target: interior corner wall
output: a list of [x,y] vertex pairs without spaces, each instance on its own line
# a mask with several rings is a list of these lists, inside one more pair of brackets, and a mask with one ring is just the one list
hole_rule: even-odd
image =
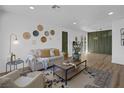
[[121,40],[120,29],[123,28],[124,28],[124,19],[120,19],[122,20],[114,21],[112,24],[112,63],[121,64],[123,64],[124,66],[124,46],[121,46]]
[[[15,33],[17,35],[19,42],[19,44],[17,45],[12,45],[12,51],[16,54],[17,58],[20,58],[24,60],[31,49],[35,49],[42,48],[40,49],[47,48],[59,48],[61,52],[62,46],[62,31],[64,31],[68,32],[68,51],[70,56],[72,53],[72,42],[75,38],[75,36],[79,37],[79,41],[82,35],[86,35],[86,32],[74,31],[65,28],[61,28],[57,26],[53,26],[48,24],[45,24],[40,21],[39,20],[41,19],[36,19],[29,16],[25,16],[17,14],[9,13],[5,13],[1,20],[0,31],[1,29],[0,33],[1,37],[0,35],[1,44],[0,46],[1,50],[0,51],[1,52],[0,55],[0,72],[5,72],[6,67],[6,63],[8,59],[9,47],[10,34],[13,33]],[[48,39],[46,43],[41,43],[40,39],[44,34],[44,32],[45,31],[48,31],[52,29],[56,30],[55,31],[55,35],[54,36],[50,36],[46,38]],[[33,31],[37,29],[37,25],[42,24],[44,27],[44,29],[45,30],[39,33],[41,34],[37,37],[34,37],[32,34]],[[27,40],[24,40],[23,35],[24,32],[30,32],[31,34],[31,39]],[[50,37],[53,39],[51,40],[50,41]],[[4,46],[1,48],[1,45]],[[26,66],[27,66],[26,62],[25,65]],[[18,67],[22,67],[21,65]],[[1,33],[2,30],[2,35]],[[34,43],[35,41],[35,45]]]

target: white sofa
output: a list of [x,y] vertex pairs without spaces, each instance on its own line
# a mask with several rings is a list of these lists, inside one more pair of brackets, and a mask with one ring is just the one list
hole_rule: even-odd
[[44,86],[44,81],[43,74],[42,73],[38,71],[31,73],[27,74],[27,76],[20,76],[20,71],[18,70],[14,70],[16,71],[13,71],[1,77],[0,78],[0,87],[3,88],[43,88]]
[[[37,49],[31,50],[27,57],[27,61],[29,65],[29,67],[30,67],[32,71],[36,71],[42,69],[46,69],[54,64],[55,61],[59,62],[63,62],[64,58],[63,54],[61,54],[63,53],[58,50],[60,49],[51,48],[50,49]],[[55,55],[55,50],[59,51],[58,55]],[[43,55],[47,52],[45,52],[45,50],[48,50],[46,51],[50,53],[47,53],[49,55]]]

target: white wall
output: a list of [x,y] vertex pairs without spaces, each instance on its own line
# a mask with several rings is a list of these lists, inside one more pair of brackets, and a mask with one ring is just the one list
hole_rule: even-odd
[[120,31],[121,28],[124,28],[124,19],[123,19],[116,21],[112,23],[112,62],[115,63],[120,64],[124,64],[124,46],[121,46],[121,42]]
[[[0,47],[1,48],[0,53],[1,60],[0,63],[0,72],[5,72],[5,66],[7,61],[9,50],[9,38],[11,33],[15,33],[18,37],[19,43],[20,44],[12,46],[12,49],[13,51],[19,59],[20,58],[25,59],[26,56],[30,50],[34,48],[34,49],[39,48],[59,48],[61,51],[62,43],[62,33],[60,32],[64,31],[68,32],[68,36],[69,40],[68,44],[69,46],[69,53],[71,56],[72,52],[72,41],[74,40],[75,36],[78,36],[79,40],[82,35],[86,35],[86,32],[73,31],[68,29],[62,28],[55,26],[50,26],[52,25],[41,23],[43,22],[38,20],[41,20],[36,18],[36,19],[29,16],[25,16],[11,13],[5,13],[3,17],[2,16],[1,21],[0,30],[1,28],[0,35],[1,35],[0,38],[2,40],[0,44],[4,47]],[[44,26],[44,31],[50,30],[53,29],[55,30],[55,36],[51,36],[52,40],[51,39],[50,41],[48,36],[48,41],[45,43],[44,44],[40,42],[40,38],[43,34],[43,32],[40,32],[40,35],[37,37],[33,37],[35,36],[31,35],[31,39],[29,40],[24,40],[22,36],[23,32],[30,32],[32,35],[32,33],[36,28],[37,24],[38,25],[41,24]],[[34,39],[36,42],[35,46],[34,44],[33,46],[32,42]]]

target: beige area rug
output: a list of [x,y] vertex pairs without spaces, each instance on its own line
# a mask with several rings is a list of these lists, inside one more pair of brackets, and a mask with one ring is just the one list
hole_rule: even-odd
[[[93,77],[85,71],[83,71],[77,75],[67,82],[68,83],[67,86],[66,86],[64,81],[55,75],[53,75],[52,71],[48,70],[47,71],[43,71],[43,72],[45,76],[46,86],[44,87],[49,88],[84,88],[87,86],[87,87],[100,87],[94,84],[94,79],[95,81],[94,77]],[[90,85],[91,86],[88,86],[86,85]]]
[[94,77],[93,77],[86,72],[87,71],[83,71],[69,81],[68,82],[68,86],[70,86],[72,88],[84,88],[87,86],[85,85],[90,85],[95,87],[99,87],[98,86],[94,84],[94,79],[95,81]]

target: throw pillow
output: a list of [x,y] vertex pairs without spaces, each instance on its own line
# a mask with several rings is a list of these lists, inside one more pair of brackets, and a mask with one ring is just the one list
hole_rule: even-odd
[[50,49],[45,49],[41,51],[43,52],[42,53],[41,57],[50,57]]
[[54,52],[55,56],[60,56],[60,54],[59,49],[54,49]]

